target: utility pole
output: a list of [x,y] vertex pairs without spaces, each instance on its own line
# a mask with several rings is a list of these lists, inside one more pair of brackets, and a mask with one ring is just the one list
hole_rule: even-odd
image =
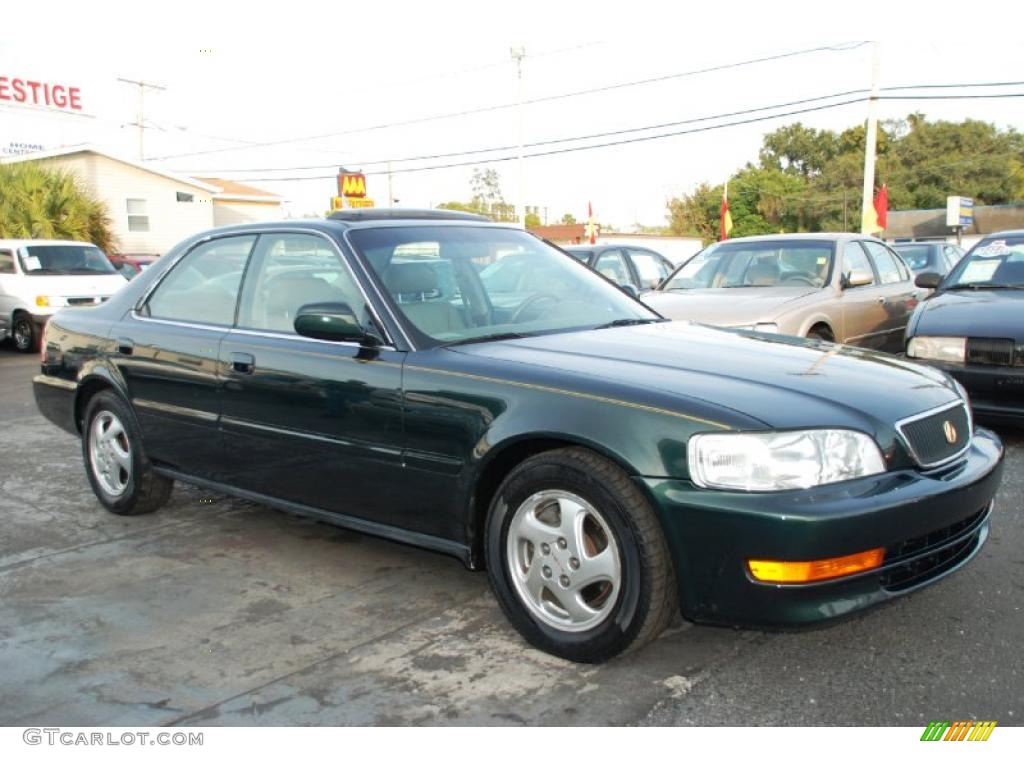
[[511,56],[516,65],[517,71],[517,86],[516,101],[518,116],[518,189],[516,208],[516,218],[518,223],[522,228],[526,229],[525,206],[525,182],[523,160],[524,132],[523,97],[522,75],[523,63],[526,54],[524,45],[510,48]]
[[124,83],[138,86],[138,101],[136,121],[133,125],[137,126],[138,130],[138,158],[141,162],[144,158],[144,134],[145,130],[144,99],[145,90],[148,88],[156,90],[167,90],[164,86],[139,80],[135,80],[119,77],[117,80]]
[[387,166],[388,194],[388,207],[391,208],[394,206],[394,202],[392,182],[392,178],[391,161],[388,161]]
[[877,41],[872,43],[872,54],[871,87],[868,105],[864,167],[861,234],[872,234],[874,229],[872,224],[875,220],[873,213],[873,200],[875,167],[877,143],[877,106],[879,94],[880,45]]

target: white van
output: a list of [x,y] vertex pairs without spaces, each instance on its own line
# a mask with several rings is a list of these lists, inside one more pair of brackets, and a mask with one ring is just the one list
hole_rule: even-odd
[[42,327],[51,315],[61,307],[98,305],[105,301],[127,282],[115,269],[102,251],[91,243],[59,240],[0,240],[0,341],[13,336],[16,349],[25,353],[38,350]]

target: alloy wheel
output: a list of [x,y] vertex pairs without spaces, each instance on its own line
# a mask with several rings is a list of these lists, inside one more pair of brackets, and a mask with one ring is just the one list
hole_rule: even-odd
[[610,526],[595,508],[583,498],[564,490],[547,490],[532,495],[519,506],[510,523],[506,546],[507,562],[513,584],[522,602],[534,617],[551,627],[567,632],[582,632],[597,626],[608,617],[614,608],[622,580],[622,567],[618,544]]
[[118,497],[124,493],[131,479],[132,456],[127,434],[123,425],[116,415],[104,409],[95,415],[90,430],[89,458],[92,470],[97,481],[105,493],[112,497]]

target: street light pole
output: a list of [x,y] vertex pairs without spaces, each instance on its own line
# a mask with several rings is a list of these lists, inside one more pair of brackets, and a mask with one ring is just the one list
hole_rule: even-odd
[[526,54],[524,45],[510,48],[512,60],[516,63],[517,73],[517,86],[516,101],[518,116],[518,184],[516,208],[516,219],[519,226],[526,229],[525,206],[525,183],[523,159],[524,131],[523,97],[522,76],[523,60]]
[[861,234],[874,234],[876,219],[873,213],[873,200],[877,139],[877,106],[879,94],[880,51],[878,41],[872,44],[872,56],[871,87],[868,105],[864,167]]

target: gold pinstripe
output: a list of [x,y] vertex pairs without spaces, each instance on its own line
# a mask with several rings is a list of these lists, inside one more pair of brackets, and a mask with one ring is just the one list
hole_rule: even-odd
[[657,407],[603,396],[590,393],[581,392],[543,385],[495,378],[469,373],[441,370],[406,364],[406,369],[420,372],[454,376],[483,382],[514,386],[540,391],[625,407],[687,420],[722,429],[730,429],[729,425],[717,422],[692,415]]

